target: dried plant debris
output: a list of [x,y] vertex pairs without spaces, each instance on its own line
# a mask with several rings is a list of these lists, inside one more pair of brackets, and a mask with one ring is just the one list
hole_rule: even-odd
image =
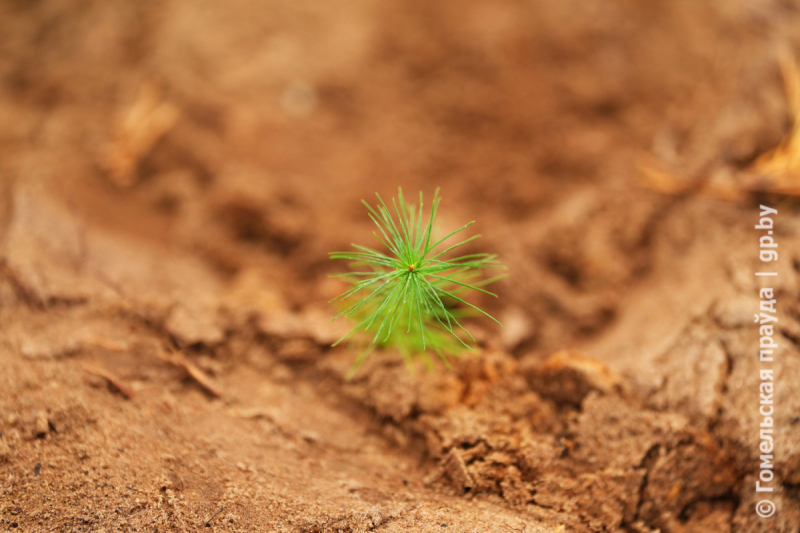
[[164,351],[159,353],[159,357],[165,361],[181,368],[210,395],[218,398],[224,395],[223,389],[196,364],[187,358],[185,354],[179,351]]
[[777,147],[761,154],[744,169],[721,165],[714,167],[707,165],[700,171],[688,177],[673,169],[668,170],[663,162],[654,156],[641,157],[639,164],[638,182],[642,187],[662,194],[673,195],[701,194],[733,201],[744,201],[756,194],[768,193],[789,196],[800,196],[800,68],[790,48],[785,45],[778,47],[777,56],[784,83],[784,87],[792,127]]
[[106,381],[111,390],[120,394],[126,399],[132,399],[135,395],[135,393],[131,386],[111,372],[105,369],[84,362],[83,367],[87,373],[97,376]]
[[769,192],[795,196],[800,196],[800,68],[789,47],[785,45],[779,49],[779,60],[792,121],[791,129],[780,145],[773,150],[758,157],[751,166],[752,176],[746,176],[742,184],[743,188],[747,190]]
[[156,85],[151,83],[143,85],[135,102],[127,109],[118,122],[113,140],[110,146],[104,163],[110,181],[120,187],[130,187],[139,181],[138,166],[140,161],[167,132],[175,126],[180,114],[176,106],[164,99],[162,92]]

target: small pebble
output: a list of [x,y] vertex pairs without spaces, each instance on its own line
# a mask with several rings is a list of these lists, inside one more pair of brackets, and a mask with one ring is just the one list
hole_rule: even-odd
[[35,436],[38,438],[44,438],[49,431],[49,423],[45,413],[41,411],[36,418],[35,427]]

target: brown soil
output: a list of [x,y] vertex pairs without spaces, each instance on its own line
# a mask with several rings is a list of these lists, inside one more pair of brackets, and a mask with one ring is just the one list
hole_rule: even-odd
[[[757,288],[757,202],[688,192],[713,179],[734,188],[756,157],[777,146],[792,124],[775,48],[800,45],[800,4],[789,1],[679,0],[590,2],[530,0],[302,2],[275,0],[129,2],[125,0],[8,1],[0,4],[0,527],[9,531],[235,531],[332,532],[456,531],[797,532],[800,524],[800,398],[792,388],[800,379],[800,217],[789,198],[767,197],[779,210],[778,315],[774,518],[760,520],[754,512],[759,456]],[[350,383],[343,379],[355,356],[348,348],[329,348],[342,330],[327,302],[343,288],[326,274],[339,270],[326,253],[373,240],[360,198],[393,194],[400,185],[407,191],[443,189],[442,226],[477,220],[481,249],[499,253],[511,276],[497,285],[499,299],[475,299],[505,323],[472,322],[482,353],[456,362],[454,370],[409,373],[394,353],[375,353]],[[680,194],[661,194],[640,185],[641,170],[682,183]]]

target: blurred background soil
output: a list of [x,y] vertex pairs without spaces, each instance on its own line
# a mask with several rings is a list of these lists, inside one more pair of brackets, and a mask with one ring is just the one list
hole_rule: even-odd
[[[280,531],[284,532],[453,531],[797,532],[800,521],[800,368],[800,219],[792,193],[799,176],[760,173],[760,161],[793,131],[793,52],[800,51],[800,4],[786,0],[548,1],[544,0],[402,1],[4,0],[0,9],[0,529],[11,531]],[[342,270],[326,254],[375,239],[360,198],[391,197],[400,185],[407,192],[442,190],[441,232],[475,219],[482,238],[474,249],[499,253],[511,276],[496,285],[499,299],[474,299],[505,323],[472,322],[482,353],[455,362],[455,369],[410,374],[395,353],[375,353],[350,383],[344,377],[356,355],[346,347],[329,348],[344,330],[327,302],[344,288],[326,274]],[[759,520],[754,511],[758,465],[758,332],[751,320],[758,307],[756,216],[759,200],[778,209],[778,330],[774,518]]]

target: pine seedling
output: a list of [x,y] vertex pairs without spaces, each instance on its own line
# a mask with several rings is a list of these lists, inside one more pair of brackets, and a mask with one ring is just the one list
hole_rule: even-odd
[[332,320],[345,316],[355,320],[356,326],[335,344],[367,334],[372,337],[368,346],[363,347],[347,379],[353,375],[376,346],[397,348],[412,371],[414,359],[421,356],[428,367],[432,366],[431,350],[449,367],[447,355],[459,356],[466,350],[472,351],[475,340],[458,319],[468,315],[483,315],[500,324],[495,318],[462,297],[472,290],[497,296],[481,287],[506,276],[499,276],[472,283],[485,270],[506,268],[498,263],[494,254],[478,253],[448,258],[450,252],[480,237],[476,235],[445,248],[445,243],[475,222],[468,223],[438,240],[433,237],[434,225],[440,201],[439,188],[435,192],[427,222],[423,220],[423,194],[419,198],[419,207],[407,203],[400,188],[397,200],[392,199],[393,213],[379,195],[376,209],[362,200],[378,230],[374,235],[386,249],[386,253],[364,246],[352,244],[356,251],[330,253],[331,259],[347,259],[359,270],[334,276],[342,277],[354,284],[351,288],[330,302],[343,302],[358,294],[364,298],[346,308]]

